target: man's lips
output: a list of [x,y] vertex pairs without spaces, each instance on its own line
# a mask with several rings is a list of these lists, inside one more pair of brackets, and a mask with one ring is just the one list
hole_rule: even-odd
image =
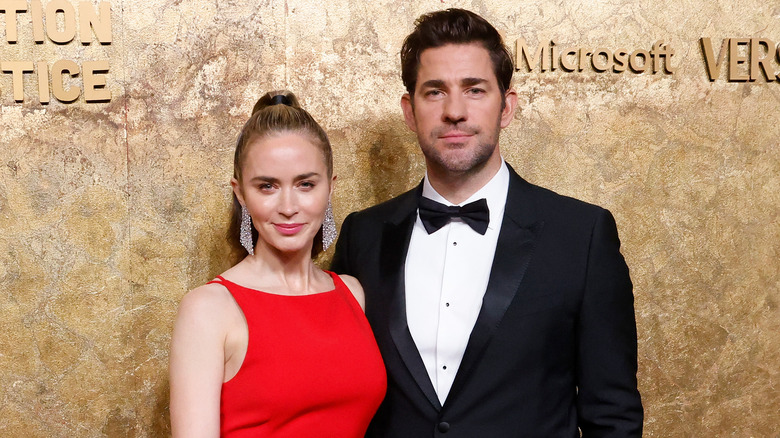
[[450,131],[439,135],[439,138],[452,141],[459,140],[464,140],[474,135],[472,133],[457,131]]
[[298,223],[275,223],[274,226],[278,232],[284,235],[293,235],[299,232],[303,228],[304,224]]

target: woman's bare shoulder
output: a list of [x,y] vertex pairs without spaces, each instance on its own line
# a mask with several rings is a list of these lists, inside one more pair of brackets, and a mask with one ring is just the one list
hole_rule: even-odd
[[201,304],[211,304],[228,303],[232,300],[231,295],[227,288],[223,285],[218,283],[209,283],[200,286],[187,292],[182,299],[182,303]]
[[191,290],[184,295],[180,301],[178,313],[180,318],[187,318],[191,317],[202,321],[202,319],[211,320],[219,319],[222,316],[228,316],[235,310],[236,304],[232,296],[225,286],[217,283],[211,283],[203,285]]

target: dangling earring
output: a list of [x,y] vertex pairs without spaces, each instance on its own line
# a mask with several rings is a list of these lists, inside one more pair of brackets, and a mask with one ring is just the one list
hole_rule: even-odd
[[246,207],[242,205],[241,208],[240,239],[240,243],[246,250],[250,255],[254,255],[254,251],[253,244],[251,218]]
[[332,206],[329,199],[327,206],[324,219],[322,225],[322,243],[323,251],[327,250],[333,243],[336,239],[337,235],[337,232],[333,214]]

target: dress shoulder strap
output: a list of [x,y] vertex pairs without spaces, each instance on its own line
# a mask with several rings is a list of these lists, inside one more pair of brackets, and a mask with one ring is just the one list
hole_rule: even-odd
[[347,285],[343,281],[338,274],[330,271],[324,271],[330,275],[334,284],[334,289],[342,294],[348,295],[354,299],[352,292]]
[[240,287],[234,283],[233,283],[220,275],[205,284],[218,284],[224,287],[234,298],[234,299],[238,300],[238,295],[242,295]]
[[227,287],[225,283],[225,279],[220,275],[219,274],[216,278],[206,283],[207,284],[220,284]]
[[350,290],[340,277],[339,275],[334,272],[329,271],[325,271],[326,273],[330,275],[333,281],[335,290],[336,289],[343,289]]
[[362,315],[363,311],[353,293],[340,277],[339,275],[333,272],[329,271],[324,271],[329,274],[330,274],[334,283],[334,289],[344,300],[348,302],[350,306],[358,311],[359,311]]

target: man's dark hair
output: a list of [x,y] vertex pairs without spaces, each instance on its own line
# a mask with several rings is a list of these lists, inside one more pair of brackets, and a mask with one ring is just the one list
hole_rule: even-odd
[[488,51],[493,65],[493,69],[502,95],[510,88],[514,67],[511,55],[504,43],[502,37],[494,27],[482,17],[470,11],[454,8],[421,15],[415,22],[415,29],[404,41],[401,51],[402,81],[408,93],[413,96],[416,84],[421,52],[427,49],[441,47],[448,44],[460,44],[479,43]]

